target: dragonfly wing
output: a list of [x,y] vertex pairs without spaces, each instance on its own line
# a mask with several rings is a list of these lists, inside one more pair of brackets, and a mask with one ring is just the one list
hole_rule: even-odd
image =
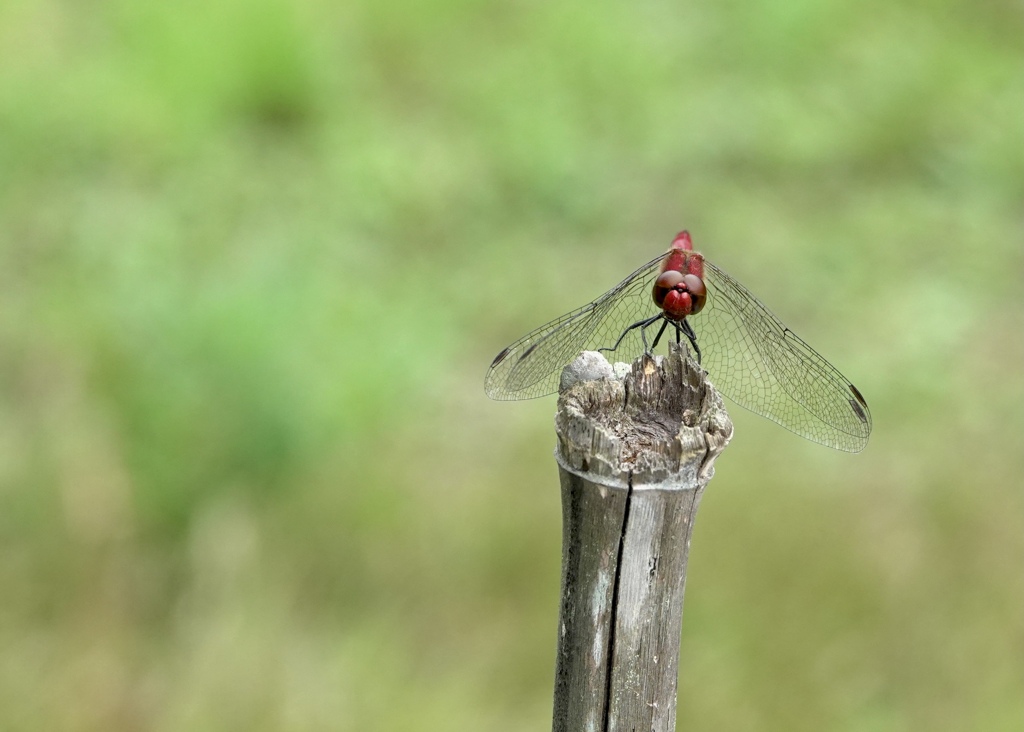
[[872,427],[870,412],[861,394],[841,373],[790,330],[748,291],[725,272],[705,260],[705,282],[709,299],[701,312],[688,318],[696,333],[703,357],[702,364],[719,390],[733,401],[812,441],[845,451],[858,452],[865,447]]
[[528,399],[547,395],[556,391],[560,374],[558,363],[570,349],[581,348],[592,325],[594,314],[595,302],[566,314],[530,332],[498,354],[487,373],[485,380],[485,392],[490,398],[500,400]]
[[[591,303],[568,313],[532,331],[499,353],[485,377],[485,392],[490,398],[498,400],[514,400],[541,397],[557,391],[562,369],[576,357],[580,351],[611,347],[630,324],[659,311],[650,296],[650,289],[665,255],[661,254],[638,269],[613,288]],[[633,342],[628,337],[617,351],[623,354]]]

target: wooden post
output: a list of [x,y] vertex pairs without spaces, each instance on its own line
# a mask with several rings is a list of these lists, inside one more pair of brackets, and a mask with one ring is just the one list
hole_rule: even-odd
[[553,720],[553,732],[675,732],[677,675],[686,566],[694,518],[702,493],[713,474],[713,462],[732,437],[732,426],[718,393],[682,347],[673,345],[669,357],[640,357],[630,366],[609,364],[599,353],[586,352],[563,371],[556,421],[557,449],[563,504],[563,546],[562,583]]

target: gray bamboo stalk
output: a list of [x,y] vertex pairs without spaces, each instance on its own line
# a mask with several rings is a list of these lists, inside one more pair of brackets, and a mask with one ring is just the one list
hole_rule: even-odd
[[556,421],[558,462],[563,502],[563,562],[553,721],[553,732],[675,732],[678,660],[687,559],[695,514],[716,459],[732,437],[732,426],[720,397],[699,367],[687,358],[685,346],[672,346],[669,357],[640,357],[630,365],[611,366],[599,353],[586,352],[563,371]]

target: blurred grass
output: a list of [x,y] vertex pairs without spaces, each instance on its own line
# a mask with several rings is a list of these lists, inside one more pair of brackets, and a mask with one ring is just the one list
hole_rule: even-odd
[[553,401],[493,405],[482,397],[481,375],[495,352],[530,328],[601,293],[686,226],[711,258],[734,274],[859,384],[876,416],[872,443],[862,456],[833,455],[734,408],[737,435],[705,500],[690,562],[680,690],[680,728],[691,730],[1019,730],[1024,724],[1022,622],[1024,355],[1021,7],[1009,2],[918,1],[677,7],[668,3],[484,3],[450,0],[387,4],[271,0],[149,3],[13,0],[0,7],[0,728],[7,730],[533,730],[549,726],[561,529],[550,434]]

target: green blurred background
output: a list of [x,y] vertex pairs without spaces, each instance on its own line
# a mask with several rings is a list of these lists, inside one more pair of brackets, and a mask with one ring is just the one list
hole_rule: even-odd
[[749,287],[862,389],[876,425],[868,450],[856,457],[813,445],[735,407],[736,434],[705,497],[693,544],[682,642],[679,729],[875,732],[1024,729],[1024,296],[1024,129],[1020,3],[955,0],[680,3],[248,0],[167,2],[12,0],[0,4],[0,729],[97,731],[542,730],[550,727],[561,534],[552,422],[554,398],[514,404],[486,401],[481,378],[494,353],[531,328],[598,295],[689,227],[700,249]]

